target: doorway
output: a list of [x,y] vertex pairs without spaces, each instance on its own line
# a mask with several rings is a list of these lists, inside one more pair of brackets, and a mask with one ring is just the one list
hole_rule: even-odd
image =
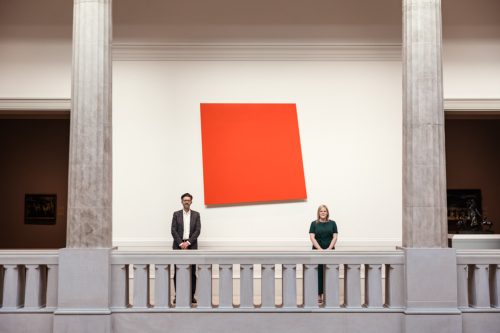
[[[66,221],[68,182],[69,137],[69,111],[65,112],[58,111],[57,114],[45,113],[43,115],[26,113],[18,114],[14,113],[6,114],[0,114],[0,220],[0,249],[34,249],[61,248],[66,246]],[[37,213],[30,213],[29,203],[44,194],[47,198],[53,198],[53,210],[49,212]]]
[[[447,188],[451,190],[462,190],[466,198],[468,193],[476,198],[478,209],[483,217],[492,222],[490,227],[484,225],[480,228],[484,231],[490,230],[494,233],[500,233],[500,126],[500,114],[493,112],[482,113],[478,112],[447,112],[445,122],[446,160]],[[449,233],[455,233],[462,228],[457,222],[459,214],[450,209],[450,191],[448,191],[448,225]]]

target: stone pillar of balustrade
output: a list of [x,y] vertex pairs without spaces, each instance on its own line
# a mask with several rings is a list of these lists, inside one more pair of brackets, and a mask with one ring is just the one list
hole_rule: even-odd
[[461,315],[457,305],[457,269],[455,251],[447,248],[446,170],[445,161],[444,122],[442,76],[442,37],[441,0],[403,0],[403,170],[403,246],[405,250],[405,298],[406,311],[404,331],[408,333],[425,331],[456,332],[462,331]]
[[54,332],[111,332],[110,308],[110,282],[111,278],[110,255],[112,244],[112,181],[111,84],[112,0],[74,0],[73,23],[72,100],[70,127],[70,137],[67,234],[67,248],[61,250],[59,260],[59,278],[58,301],[54,319]]

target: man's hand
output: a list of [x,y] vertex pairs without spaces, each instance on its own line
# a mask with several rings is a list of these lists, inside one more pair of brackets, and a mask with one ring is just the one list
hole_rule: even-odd
[[188,242],[182,242],[180,245],[181,249],[185,250],[185,248],[186,250],[189,246]]

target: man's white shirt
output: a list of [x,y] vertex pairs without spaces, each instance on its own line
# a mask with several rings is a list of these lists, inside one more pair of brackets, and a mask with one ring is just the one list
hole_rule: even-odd
[[190,221],[191,211],[190,209],[187,213],[184,209],[183,212],[183,239],[189,239],[190,225]]

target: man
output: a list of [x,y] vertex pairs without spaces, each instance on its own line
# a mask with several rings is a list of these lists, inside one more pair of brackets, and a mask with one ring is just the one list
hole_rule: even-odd
[[[189,250],[198,248],[197,243],[198,236],[200,235],[201,227],[200,214],[197,212],[190,209],[192,202],[192,194],[186,193],[181,196],[181,202],[184,209],[174,212],[171,227],[171,232],[173,239],[173,250]],[[191,265],[191,290],[192,302],[196,303],[194,296],[196,289],[196,265]],[[174,285],[176,285],[176,272],[174,272]]]

